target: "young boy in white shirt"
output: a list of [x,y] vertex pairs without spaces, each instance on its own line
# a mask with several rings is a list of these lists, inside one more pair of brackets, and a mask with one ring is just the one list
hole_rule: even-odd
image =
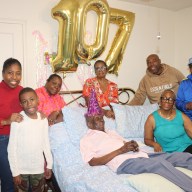
[[[8,147],[8,157],[13,177],[14,182],[18,192],[28,191],[29,185],[30,183],[30,187],[33,191],[44,192],[44,178],[49,179],[52,173],[52,166],[53,162],[50,147],[48,133],[48,122],[46,118],[42,119],[40,113],[37,111],[38,107],[38,98],[36,92],[31,88],[25,88],[20,91],[19,97],[20,103],[23,109],[21,113],[23,116],[23,121],[19,123],[15,122],[11,123],[11,130],[9,142]],[[46,159],[47,165],[44,171],[44,163]]]

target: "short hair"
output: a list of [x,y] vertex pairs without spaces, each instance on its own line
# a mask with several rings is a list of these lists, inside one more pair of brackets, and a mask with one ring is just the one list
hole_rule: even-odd
[[19,99],[21,102],[21,96],[26,93],[31,92],[33,92],[37,97],[37,94],[34,89],[33,89],[29,87],[25,87],[27,88],[23,88],[20,92],[19,95]]
[[11,66],[15,64],[16,64],[20,67],[21,71],[22,69],[21,63],[16,59],[14,58],[10,58],[6,60],[3,65],[2,73],[5,73],[6,69],[7,69]]
[[107,69],[108,67],[105,61],[101,60],[97,60],[94,65],[94,70],[97,63],[103,63]]
[[56,77],[60,79],[62,82],[62,78],[57,74],[51,74],[47,80],[47,82],[48,82],[54,78]]
[[175,92],[171,89],[166,89],[162,92],[161,97],[162,97],[164,93],[169,92],[171,92],[173,95],[173,99],[177,99],[176,98]]
[[147,58],[148,59],[150,57],[158,57],[156,58],[160,59],[158,55],[153,53],[153,54],[148,55]]

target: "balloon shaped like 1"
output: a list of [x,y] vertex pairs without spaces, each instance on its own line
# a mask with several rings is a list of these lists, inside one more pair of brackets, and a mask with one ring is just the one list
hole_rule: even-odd
[[[57,56],[52,62],[52,68],[54,72],[72,72],[76,71],[78,63],[88,63],[92,59],[96,58],[100,56],[104,50],[107,43],[109,23],[110,16],[108,4],[106,0],[61,0],[52,10],[52,15],[59,23],[58,48]],[[98,18],[96,33],[96,40],[92,45],[88,45],[85,43],[84,36],[86,29],[86,20],[87,12],[91,10],[96,11]]]
[[110,73],[112,73],[118,75],[118,71],[120,66],[122,62],[124,52],[134,25],[135,18],[135,14],[131,12],[121,10],[113,8],[110,8],[110,22],[119,26],[119,28],[112,43],[112,45],[107,56],[105,60],[108,66],[109,72]]

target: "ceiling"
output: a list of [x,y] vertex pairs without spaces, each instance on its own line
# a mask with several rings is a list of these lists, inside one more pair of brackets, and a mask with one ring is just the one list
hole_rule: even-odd
[[123,1],[133,3],[149,6],[165,9],[167,9],[173,11],[178,11],[182,9],[189,8],[187,7],[192,7],[192,0],[120,0]]

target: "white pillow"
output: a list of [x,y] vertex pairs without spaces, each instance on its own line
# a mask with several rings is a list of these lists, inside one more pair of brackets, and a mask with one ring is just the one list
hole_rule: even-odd
[[115,115],[116,125],[116,129],[118,133],[122,136],[126,138],[143,138],[144,134],[144,125],[147,118],[149,114],[150,114],[159,108],[158,104],[153,104],[141,106],[135,106],[121,105],[112,103],[113,108]]
[[86,108],[80,107],[73,107],[65,106],[62,111],[63,113],[63,115],[64,121],[66,125],[66,129],[70,138],[71,141],[74,145],[79,146],[79,142],[81,137],[86,134],[87,128],[86,123],[84,115],[86,112]]
[[[66,127],[65,127],[72,143],[79,148],[80,140],[86,133],[88,129],[88,127],[87,127],[84,115],[87,111],[87,108],[79,107],[74,107],[66,106],[62,109],[63,115],[63,116]],[[115,127],[116,125],[114,120],[104,117],[105,122],[105,126],[108,130],[109,129],[115,130]]]
[[151,173],[145,173],[141,174],[129,176],[127,180],[128,184],[129,184],[138,191],[141,192],[184,192],[181,188],[171,182],[163,177],[159,175]]
[[180,167],[176,167],[176,168],[187,175],[192,178],[192,171],[185,168]]

